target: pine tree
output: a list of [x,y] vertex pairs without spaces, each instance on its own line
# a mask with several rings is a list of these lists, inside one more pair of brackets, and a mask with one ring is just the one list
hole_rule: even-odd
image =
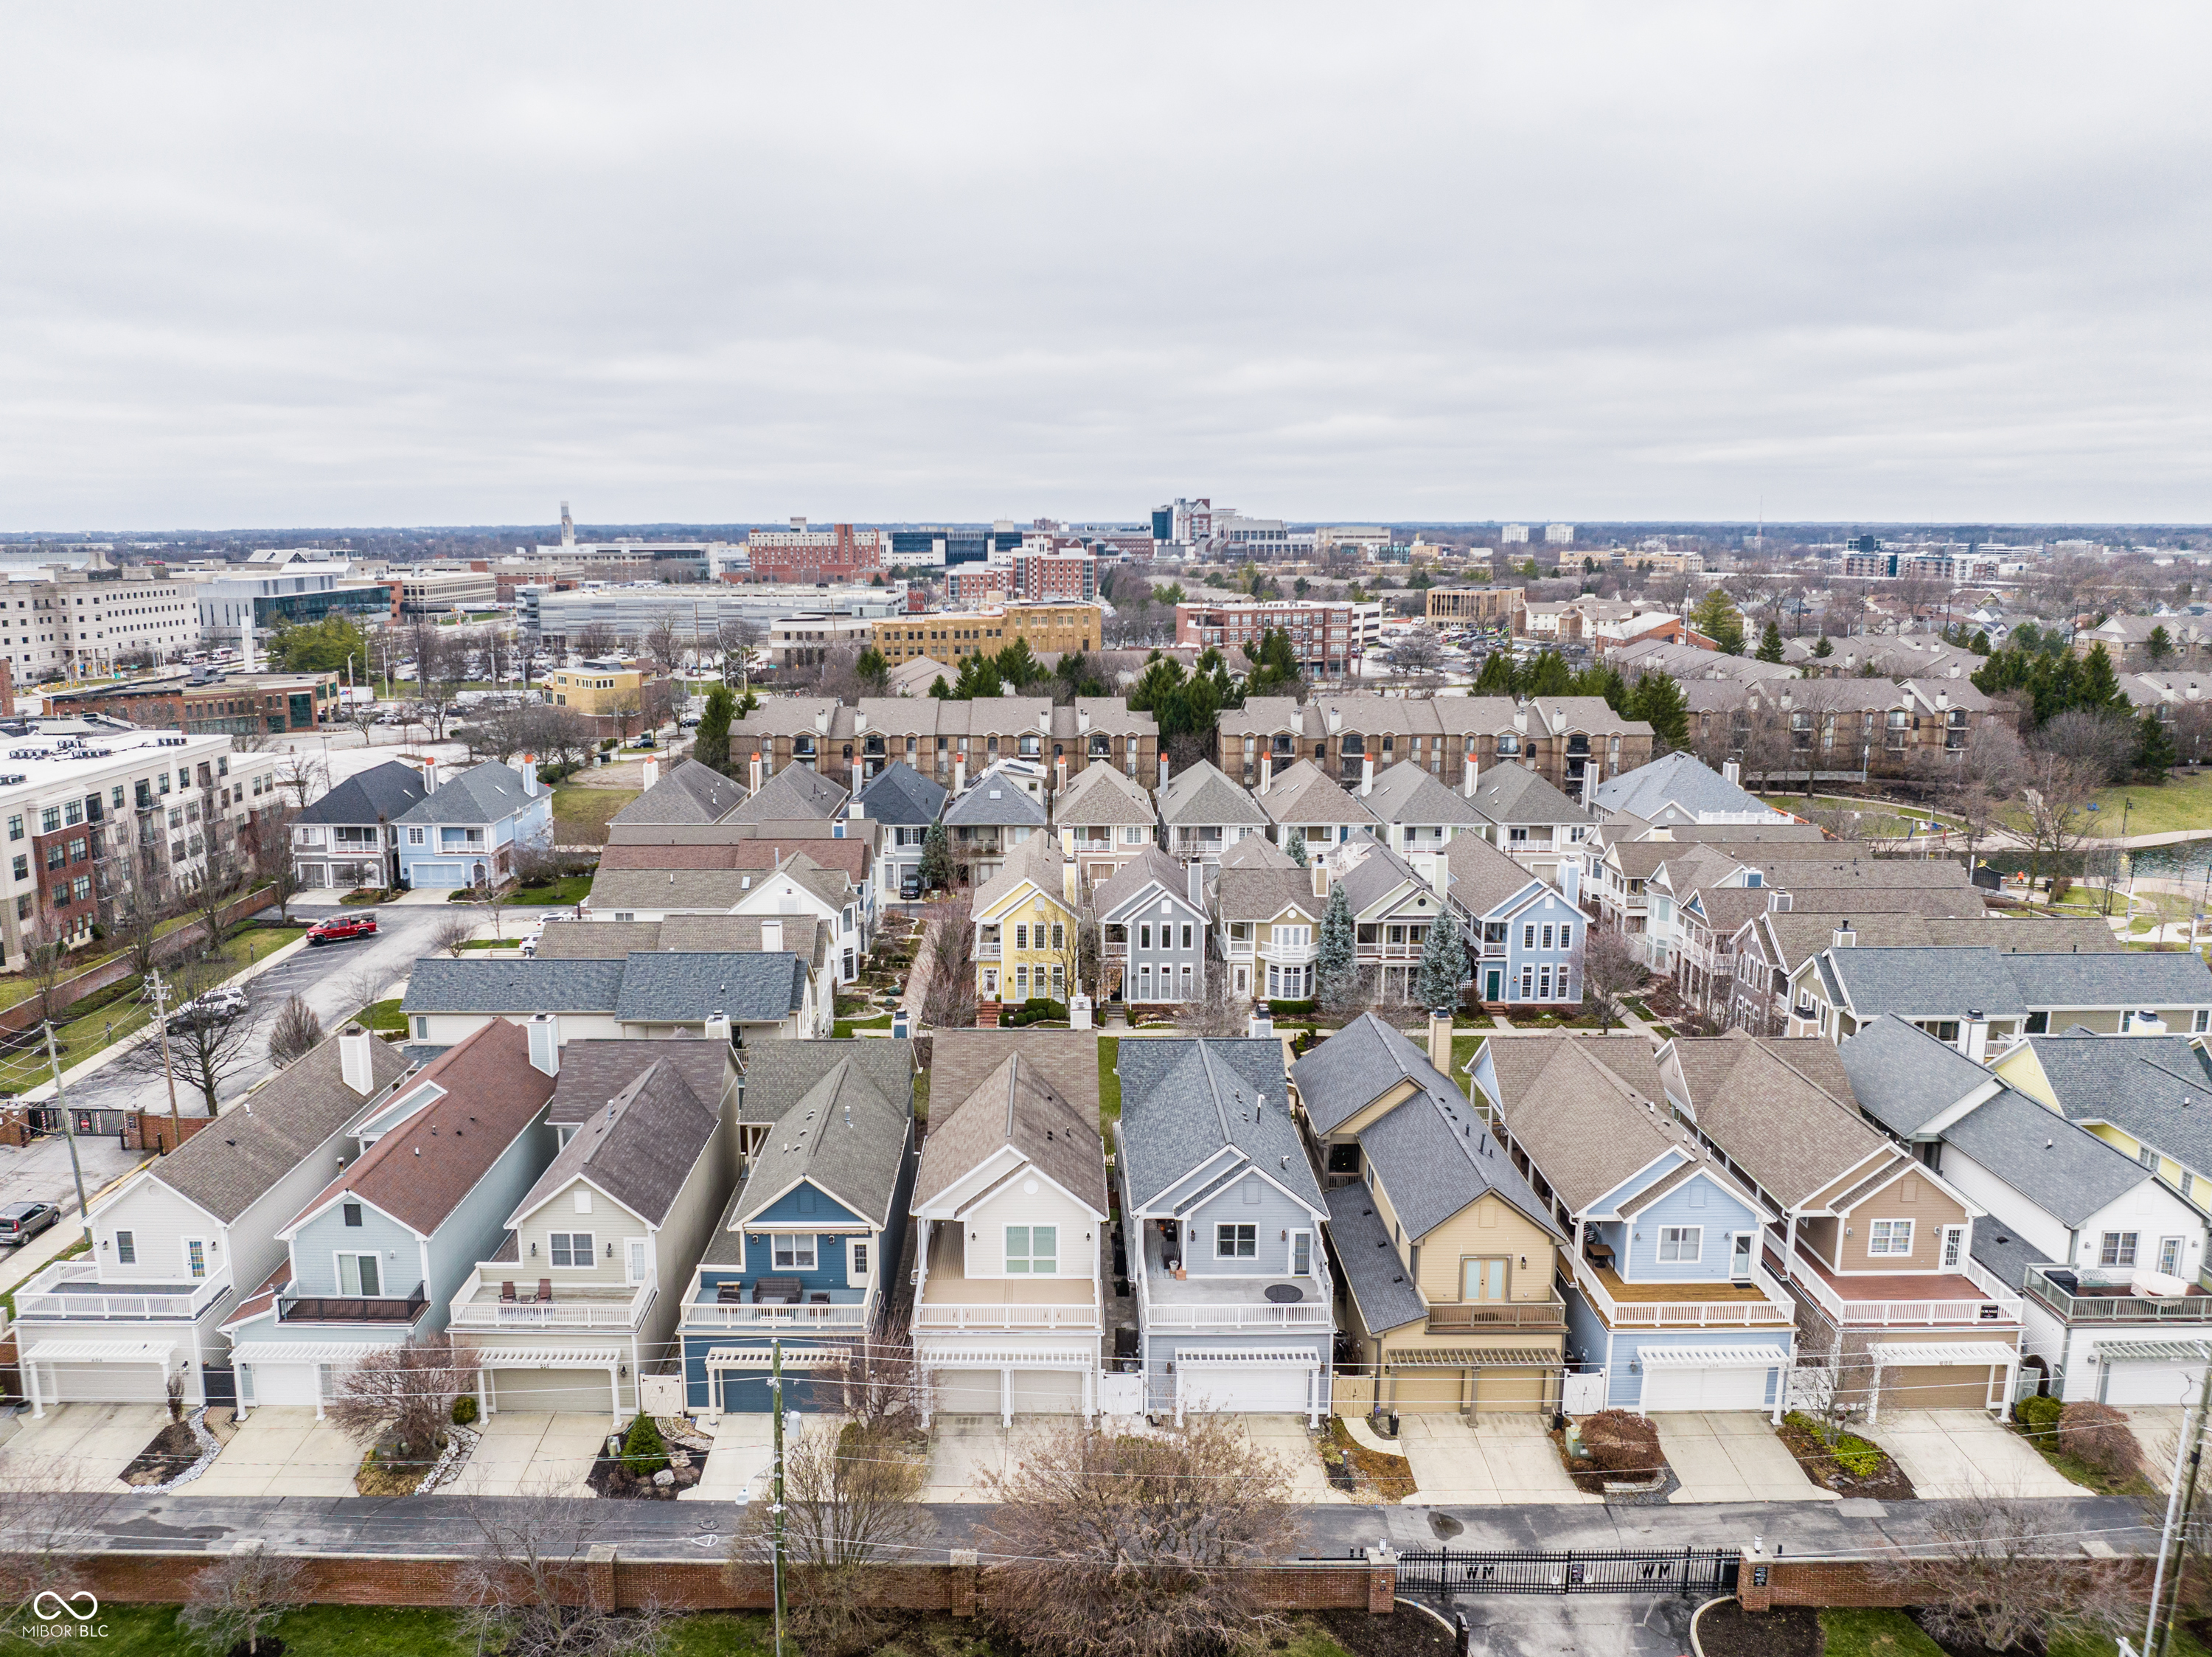
[[1706,593],[1691,614],[1691,624],[1696,631],[1716,642],[1721,650],[1730,655],[1742,655],[1744,642],[1743,618],[1725,590],[1717,586]]
[[1422,1008],[1447,1011],[1455,1005],[1468,972],[1466,957],[1454,918],[1447,909],[1431,924],[1415,975],[1414,994]]
[[1356,998],[1358,987],[1358,972],[1353,924],[1347,900],[1341,885],[1333,885],[1322,922],[1316,961],[1316,992],[1323,1006],[1332,1011],[1341,1011]]
[[1823,634],[1817,641],[1812,650],[1812,655],[1818,659],[1826,659],[1833,655],[1833,647],[1828,637]]
[[1686,701],[1677,682],[1664,674],[1648,673],[1640,676],[1630,699],[1630,716],[1644,721],[1653,727],[1656,745],[1660,752],[1680,752],[1691,746]]
[[736,701],[727,686],[717,684],[708,691],[694,742],[692,758],[719,772],[728,773],[730,752],[729,732]]
[[1287,853],[1295,865],[1302,868],[1308,867],[1308,859],[1305,849],[1303,829],[1292,827],[1286,847]]
[[1538,655],[1527,673],[1524,691],[1528,696],[1562,697],[1571,693],[1573,675],[1556,650],[1547,649]]
[[1765,662],[1779,664],[1784,659],[1784,641],[1778,624],[1774,620],[1769,620],[1765,626],[1756,654],[1757,659]]
[[1492,651],[1487,655],[1474,687],[1474,693],[1481,696],[1512,696],[1518,688],[1518,678],[1510,649],[1502,648]]
[[931,824],[926,835],[919,869],[921,883],[925,890],[951,890],[954,872],[948,832],[939,819]]
[[859,653],[854,663],[855,673],[864,685],[879,692],[887,684],[890,665],[883,653],[872,643]]
[[2139,742],[2135,765],[2148,781],[2163,785],[2171,770],[2179,763],[2179,755],[2170,728],[2152,711],[2147,711],[2137,722]]
[[2171,636],[2162,624],[2154,626],[2144,642],[2144,655],[2147,661],[2153,667],[2160,666],[2173,656],[2174,649]]

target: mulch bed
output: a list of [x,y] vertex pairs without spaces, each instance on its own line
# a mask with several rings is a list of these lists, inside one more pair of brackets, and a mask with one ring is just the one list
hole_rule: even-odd
[[1875,1474],[1862,1477],[1844,1470],[1817,1438],[1785,1421],[1776,1431],[1810,1480],[1847,1498],[1864,1498],[1885,1501],[1915,1500],[1915,1491],[1909,1478],[1887,1453],[1883,1452],[1881,1465]]
[[657,1483],[650,1475],[635,1477],[622,1459],[607,1453],[603,1447],[586,1480],[594,1495],[610,1499],[672,1500],[683,1490],[697,1483],[703,1473],[708,1453],[671,1448],[669,1470],[673,1475],[672,1483]]
[[164,1484],[192,1467],[199,1459],[203,1448],[189,1423],[173,1421],[165,1425],[144,1450],[126,1466],[120,1476],[124,1483],[136,1486]]
[[1729,1600],[1708,1610],[1697,1623],[1698,1640],[1707,1657],[1820,1657],[1823,1640],[1817,1611],[1805,1608],[1779,1608],[1762,1613],[1747,1613],[1737,1601]]
[[1407,1459],[1399,1456],[1376,1453],[1355,1441],[1336,1417],[1332,1417],[1321,1453],[1331,1484],[1364,1501],[1395,1504],[1418,1489]]

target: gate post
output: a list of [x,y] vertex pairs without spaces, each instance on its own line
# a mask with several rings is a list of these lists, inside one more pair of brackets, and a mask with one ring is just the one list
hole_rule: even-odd
[[1398,1556],[1387,1542],[1381,1546],[1366,1550],[1366,1556],[1369,1566],[1368,1610],[1370,1614],[1389,1614],[1393,1611],[1396,1596]]
[[1772,1608],[1774,1598],[1770,1564],[1760,1546],[1756,1543],[1740,1550],[1735,1593],[1742,1609],[1747,1612],[1764,1612]]

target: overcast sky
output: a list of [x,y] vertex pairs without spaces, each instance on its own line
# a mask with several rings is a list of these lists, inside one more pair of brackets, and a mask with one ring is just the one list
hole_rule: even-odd
[[1136,517],[1176,494],[1293,520],[1734,518],[1970,521],[2212,521],[2212,107],[2201,85],[2212,19],[2202,5],[1268,6],[829,6],[40,7],[0,12],[0,530],[542,521],[569,498],[580,521]]

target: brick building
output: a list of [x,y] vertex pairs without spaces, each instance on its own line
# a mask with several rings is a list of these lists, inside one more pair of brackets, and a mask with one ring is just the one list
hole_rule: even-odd
[[818,698],[773,697],[730,728],[731,770],[751,783],[753,761],[760,760],[762,780],[794,765],[808,768],[856,789],[897,760],[955,793],[996,760],[1021,758],[1040,765],[1055,790],[1091,765],[1107,764],[1150,789],[1160,782],[1158,722],[1150,714],[1132,712],[1121,698],[1079,698],[1072,706],[1054,706],[1050,698],[1012,696],[962,701],[920,697],[864,698],[852,706]]
[[947,602],[968,606],[1006,600],[1095,602],[1098,597],[1097,557],[1093,552],[1076,551],[1026,551],[1012,555],[1003,563],[968,565],[949,570],[946,579]]
[[1025,640],[1033,653],[1090,651],[1100,649],[1103,612],[1095,604],[1009,602],[981,610],[936,612],[874,621],[872,631],[873,643],[892,666],[925,657],[954,667],[966,656],[994,655],[1018,638]]
[[193,735],[281,734],[312,729],[334,717],[340,706],[340,680],[337,673],[228,673],[220,679],[199,684],[181,677],[90,686],[46,697],[50,714],[59,716],[100,715],[145,728],[179,729]]
[[1316,677],[1341,677],[1357,673],[1379,616],[1379,608],[1348,601],[1278,600],[1234,598],[1212,601],[1188,601],[1176,605],[1176,645],[1188,649],[1215,648],[1240,660],[1243,645],[1257,647],[1264,633],[1273,631],[1284,632],[1302,669]]
[[751,531],[746,541],[752,581],[810,583],[867,579],[884,570],[889,543],[885,531],[854,528],[851,524],[836,524],[823,529],[808,529],[805,518],[795,518],[789,529]]
[[1518,615],[1525,604],[1525,589],[1519,588],[1432,588],[1427,590],[1425,616],[1430,624],[1446,625],[1504,625],[1518,632]]

